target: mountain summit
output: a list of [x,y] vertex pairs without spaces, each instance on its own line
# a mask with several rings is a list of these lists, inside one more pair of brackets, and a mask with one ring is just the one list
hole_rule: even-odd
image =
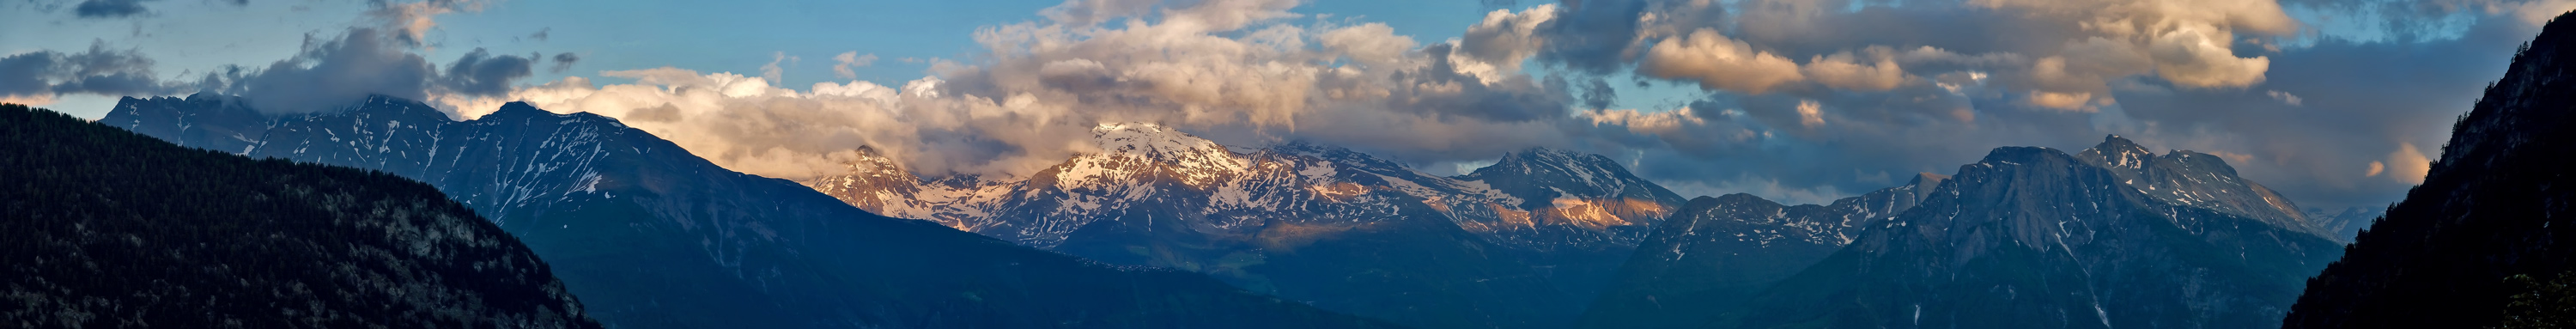
[[2216,210],[2263,221],[2277,226],[2295,229],[2330,237],[2337,237],[2307,218],[2307,214],[2286,198],[2264,186],[2239,177],[2235,169],[2218,156],[2185,150],[2174,150],[2159,156],[2127,139],[2111,134],[2101,144],[2075,154],[2077,159],[2109,170],[2126,183],[2153,197],[2167,202]]

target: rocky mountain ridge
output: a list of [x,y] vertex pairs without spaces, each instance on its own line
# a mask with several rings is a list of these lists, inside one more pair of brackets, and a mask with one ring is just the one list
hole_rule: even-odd
[[1381,327],[1385,324],[1240,290],[1198,274],[1150,268],[1114,266],[1020,246],[919,221],[877,216],[795,183],[726,170],[660,138],[605,117],[585,113],[555,114],[516,102],[474,120],[456,121],[423,103],[379,96],[337,111],[252,118],[229,117],[257,113],[204,106],[223,96],[202,95],[189,98],[126,99],[101,122],[191,146],[229,148],[235,138],[200,131],[259,132],[240,148],[245,155],[373,169],[428,183],[494,222],[549,260],[570,290],[589,304],[588,313],[612,326],[636,328],[762,327],[766,328],[959,327]]

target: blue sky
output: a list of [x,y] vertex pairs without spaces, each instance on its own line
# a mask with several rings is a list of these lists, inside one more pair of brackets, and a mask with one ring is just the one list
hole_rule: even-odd
[[[1012,174],[1082,149],[1061,145],[1096,122],[1157,121],[1234,145],[1303,140],[1348,146],[1443,174],[1531,146],[1607,154],[1686,194],[1752,193],[1789,202],[1821,202],[1895,184],[1918,172],[1946,173],[1998,146],[2048,146],[2074,152],[2116,133],[2158,150],[2187,149],[2224,156],[2243,173],[2313,207],[2371,206],[2395,200],[2438,152],[2448,125],[2542,21],[2576,5],[2576,0],[2503,0],[2442,7],[2401,0],[1910,0],[1592,0],[1577,6],[1544,1],[1144,0],[621,2],[505,0],[344,1],[8,0],[0,3],[0,57],[0,70],[30,68],[54,75],[0,82],[0,95],[95,119],[121,96],[161,96],[213,89],[271,101],[339,95],[313,88],[422,97],[467,119],[502,101],[526,100],[553,110],[624,116],[670,106],[689,120],[637,124],[739,171],[794,178],[860,145],[886,150],[920,171]],[[70,81],[112,73],[148,73],[158,84],[79,90]],[[396,34],[359,35],[356,28],[403,30],[413,17],[430,26],[416,44]],[[874,54],[850,79],[835,76],[835,54]],[[65,66],[78,59],[149,59],[148,67]],[[485,50],[486,71],[452,71],[475,49]],[[83,5],[141,7],[129,15],[84,15]],[[200,79],[230,67],[242,68],[218,85]],[[1025,43],[986,47],[977,34]],[[420,67],[372,68],[367,63],[424,63]],[[781,69],[776,81],[761,77],[773,61]],[[1103,21],[1059,13],[1097,11]],[[579,60],[559,72],[560,53]]]
[[[970,36],[981,27],[1034,20],[1038,11],[1062,2],[1047,0],[917,1],[781,1],[729,2],[648,0],[615,2],[510,0],[498,2],[479,12],[463,12],[442,16],[423,53],[432,59],[449,59],[475,47],[498,53],[578,53],[583,61],[563,73],[539,71],[532,81],[553,80],[565,75],[595,75],[596,71],[672,67],[701,71],[755,74],[779,53],[802,58],[785,72],[783,85],[798,86],[825,81],[843,81],[830,70],[832,55],[854,51],[881,57],[873,65],[858,69],[858,79],[894,83],[922,77],[927,62],[906,62],[898,59],[967,58],[979,50]],[[159,62],[155,70],[171,77],[225,65],[262,65],[293,55],[308,33],[329,36],[350,25],[371,7],[364,1],[249,1],[245,6],[209,1],[145,1],[152,12],[139,17],[116,19],[83,19],[71,14],[75,1],[12,0],[0,9],[0,55],[47,49],[83,49],[100,40],[114,47],[139,49]],[[1396,1],[1324,0],[1297,11],[1384,22],[1404,35],[1455,36],[1492,8],[1475,1]],[[109,96],[80,95],[63,98],[57,109],[88,118],[101,117],[115,100]],[[544,41],[530,38],[541,30],[549,36]]]

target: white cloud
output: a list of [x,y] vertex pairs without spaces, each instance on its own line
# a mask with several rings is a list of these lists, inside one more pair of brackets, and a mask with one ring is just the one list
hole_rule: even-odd
[[2158,63],[2157,69],[2158,75],[2180,86],[2205,88],[2220,87],[2242,87],[2263,81],[2270,62],[2268,58],[2260,56],[2245,58],[2236,57],[2226,45],[2232,36],[2227,31],[2196,25],[2187,25],[2159,35],[2150,44],[2149,49]]
[[2268,96],[2285,104],[2295,106],[2299,106],[2303,105],[2303,99],[2296,95],[2286,92],[2275,90],[2265,92]]
[[2428,155],[2423,153],[2410,143],[2399,143],[2398,148],[2389,155],[2387,159],[2388,164],[2386,167],[2391,178],[2403,183],[2414,184],[2421,183],[2429,171],[2431,161]]
[[1392,28],[1381,23],[1367,23],[1359,25],[1340,28],[1325,32],[1317,37],[1317,41],[1327,49],[1338,52],[1356,62],[1372,67],[1389,67],[1401,65],[1406,60],[1405,55],[1417,47],[1418,43],[1409,37],[1395,35]]
[[1825,124],[1823,109],[1821,104],[1812,100],[1801,100],[1796,109],[1800,119],[1800,124],[1807,127],[1812,128]]
[[[1242,145],[1299,138],[1372,149],[1427,163],[1480,159],[1505,150],[1568,141],[1564,100],[1519,71],[1491,71],[1470,75],[1435,68],[1457,56],[1438,57],[1385,24],[1328,22],[1302,26],[1280,22],[1295,2],[1213,0],[1147,9],[1122,1],[1073,1],[1047,11],[1048,20],[983,28],[974,37],[987,49],[972,62],[933,61],[929,76],[896,88],[865,81],[819,83],[804,91],[778,87],[780,73],[797,58],[777,52],[757,77],[666,68],[603,72],[600,76],[636,79],[633,83],[600,85],[578,77],[522,88],[502,99],[522,99],[550,111],[595,113],[625,119],[631,125],[665,137],[723,166],[755,174],[793,179],[836,173],[849,150],[868,145],[924,174],[1027,175],[1089,148],[1090,129],[1101,122],[1155,122]],[[497,102],[478,99],[440,99],[462,112],[497,108]],[[869,57],[851,51],[833,58],[842,66],[863,65]]]
[[843,53],[835,56],[834,59],[836,63],[833,67],[836,76],[843,79],[853,79],[858,76],[854,68],[870,66],[879,58],[873,53],[862,55],[855,51]]
[[1806,79],[1797,64],[1784,57],[1755,49],[1747,43],[1727,37],[1712,29],[1700,29],[1682,38],[1666,39],[1654,45],[1637,68],[1640,73],[1648,76],[1696,81],[1705,89],[1737,91],[1752,94],[1762,94],[1779,85]]
[[405,41],[415,44],[425,43],[424,39],[429,31],[437,27],[436,16],[458,12],[479,12],[493,1],[487,0],[423,0],[425,1],[396,3],[392,2],[380,2],[374,3],[377,7],[367,14],[382,23],[386,29],[394,32]]
[[2033,91],[2027,101],[2030,105],[2051,109],[2067,111],[2092,112],[2096,110],[2088,105],[2093,99],[2093,94],[2080,92],[2076,93],[2060,93],[2040,91]]
[[779,65],[782,63],[791,63],[802,61],[800,57],[786,55],[782,52],[775,52],[773,55],[773,61],[766,64],[760,68],[763,78],[773,83],[781,82],[784,69]]
[[1895,88],[1911,79],[1891,56],[1879,56],[1874,63],[1864,64],[1855,62],[1857,58],[1849,53],[1839,53],[1829,56],[1818,56],[1812,59],[1802,69],[1805,75],[1826,86],[1851,90],[1870,91],[1886,91]]
[[1529,8],[1516,13],[1506,9],[1498,9],[1489,13],[1478,23],[1469,27],[1460,40],[1460,51],[1476,61],[1495,64],[1505,71],[1517,71],[1522,62],[1533,55],[1543,44],[1545,40],[1535,35],[1537,29],[1555,18],[1558,11],[1555,4],[1546,4]]

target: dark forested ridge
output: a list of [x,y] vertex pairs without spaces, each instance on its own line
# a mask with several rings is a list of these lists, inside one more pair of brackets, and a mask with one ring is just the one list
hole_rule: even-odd
[[375,169],[428,183],[493,221],[541,255],[601,323],[620,328],[1364,328],[1390,325],[1238,289],[1199,274],[1165,269],[1113,266],[1014,244],[922,221],[879,217],[797,183],[726,170],[670,142],[610,118],[584,113],[556,114],[515,102],[474,120],[457,121],[417,101],[379,96],[337,111],[248,119],[232,117],[257,113],[224,108],[226,96],[202,95],[185,98],[126,99],[99,122],[190,145],[300,161]]
[[2482,328],[2504,323],[2513,296],[2535,290],[2526,285],[2510,283],[2507,278],[2518,275],[2546,279],[2576,268],[2576,241],[2558,237],[2576,235],[2576,219],[2576,155],[2576,78],[2576,22],[2561,15],[2520,51],[2500,81],[2490,86],[2471,112],[2454,125],[2452,137],[2423,181],[2374,225],[2357,236],[2345,257],[2314,278],[2285,321],[2286,328]]
[[62,114],[15,105],[0,107],[0,214],[0,261],[11,265],[0,276],[0,328],[145,328],[599,328],[550,270],[519,241],[427,185],[393,175],[357,169],[251,158],[188,148]]

